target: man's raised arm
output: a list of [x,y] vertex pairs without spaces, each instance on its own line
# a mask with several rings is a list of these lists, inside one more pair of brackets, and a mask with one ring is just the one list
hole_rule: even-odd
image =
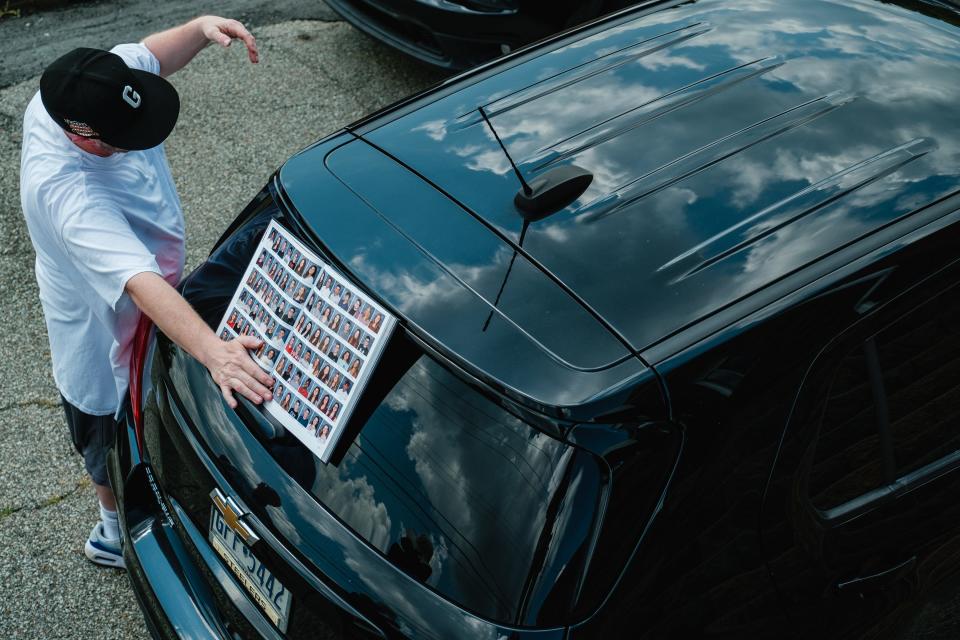
[[259,55],[255,39],[243,25],[236,20],[213,16],[201,16],[179,26],[149,36],[143,40],[143,44],[153,53],[160,63],[160,76],[167,77],[185,66],[210,42],[215,42],[226,48],[234,38],[241,40],[247,48],[249,58],[252,63],[258,63]]

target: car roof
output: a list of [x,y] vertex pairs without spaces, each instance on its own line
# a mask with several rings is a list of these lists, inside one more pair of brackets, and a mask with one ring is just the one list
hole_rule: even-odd
[[[301,229],[316,242],[322,253],[401,319],[402,326],[421,346],[501,395],[524,404],[535,412],[555,418],[582,420],[622,410],[625,402],[643,401],[644,410],[663,414],[664,408],[655,374],[602,324],[551,279],[447,197],[426,185],[418,176],[363,141],[343,132],[290,159],[279,172],[277,193],[287,209],[297,213],[289,221],[306,223]],[[639,392],[639,386],[652,387],[652,395]]]
[[[960,192],[960,32],[954,25],[905,7],[877,1],[703,0],[628,12],[465,77],[396,111],[365,122],[357,133],[443,192],[550,276],[599,316],[635,350],[643,350],[842,249]],[[528,182],[554,167],[575,163],[593,174],[591,185],[574,203],[526,228],[512,200],[519,187],[510,158]],[[509,159],[497,143],[494,130],[509,151]]]

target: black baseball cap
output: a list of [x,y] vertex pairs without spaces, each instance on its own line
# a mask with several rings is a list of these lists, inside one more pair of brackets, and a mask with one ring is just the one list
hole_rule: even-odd
[[77,48],[62,56],[49,65],[41,76],[40,87],[41,99],[48,114],[65,130],[84,137],[101,139],[108,144],[125,150],[142,150],[156,146],[163,142],[173,129],[179,113],[179,97],[175,88],[163,78],[148,72],[129,68],[119,55],[103,50],[86,48]]

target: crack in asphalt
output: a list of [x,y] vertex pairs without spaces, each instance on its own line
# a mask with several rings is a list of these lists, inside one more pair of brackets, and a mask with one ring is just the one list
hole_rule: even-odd
[[0,250],[0,256],[7,257],[23,257],[28,258],[32,257],[32,253],[26,246],[22,250],[17,247],[11,247],[6,249]]
[[43,398],[39,399],[35,399],[22,401],[2,406],[0,406],[0,413],[16,409],[19,409],[34,406],[42,408],[47,408],[51,409],[56,408],[60,408],[62,405],[60,401]]
[[[347,96],[354,101],[359,108],[365,112],[371,111],[381,105],[375,103],[371,104],[370,97],[357,90],[352,86],[345,83],[323,65],[313,66],[314,71],[331,83],[343,94]],[[293,59],[307,67],[311,67],[311,62],[306,56],[302,55],[295,49],[291,48],[287,52]],[[331,20],[327,21],[317,20],[311,20],[308,22],[322,22],[331,23],[346,22],[342,20]],[[300,38],[305,34],[301,34],[296,37]]]
[[68,498],[73,496],[91,485],[91,481],[84,477],[79,480],[72,488],[63,493],[55,494],[36,503],[12,507],[8,507],[0,506],[0,525],[9,517],[22,511],[38,511],[55,506],[59,504]]

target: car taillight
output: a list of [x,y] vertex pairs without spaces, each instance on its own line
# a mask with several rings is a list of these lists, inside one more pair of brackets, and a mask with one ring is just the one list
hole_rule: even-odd
[[143,409],[142,378],[145,367],[151,332],[153,325],[151,319],[145,314],[141,314],[133,339],[130,369],[129,390],[137,444],[142,456],[143,450]]

